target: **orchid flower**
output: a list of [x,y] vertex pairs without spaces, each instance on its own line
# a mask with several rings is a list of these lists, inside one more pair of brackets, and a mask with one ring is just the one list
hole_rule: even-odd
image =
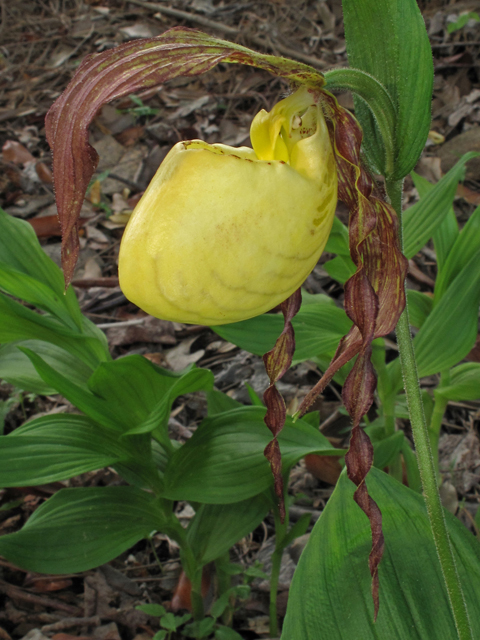
[[263,357],[271,383],[263,396],[267,409],[265,421],[274,437],[264,452],[271,465],[282,512],[283,498],[280,449],[276,438],[286,419],[286,405],[275,385],[291,364],[295,343],[291,321],[302,303],[299,288],[314,266],[324,248],[332,224],[337,196],[350,208],[350,252],[357,271],[345,284],[345,310],[354,325],[341,342],[328,369],[298,410],[302,416],[342,365],[357,356],[343,389],[344,402],[353,422],[350,449],[346,457],[348,476],[357,486],[354,498],[370,520],[372,535],[370,568],[376,616],[378,609],[378,566],[384,549],[380,510],[367,491],[365,478],[373,462],[373,447],[359,423],[373,402],[376,379],[370,359],[372,339],[391,333],[405,305],[404,281],[407,263],[399,248],[396,215],[360,159],[362,132],[354,117],[325,90],[323,75],[302,63],[267,55],[185,28],[174,28],[156,38],[131,42],[88,58],[81,65],[64,93],[58,98],[47,115],[47,137],[52,149],[57,205],[63,232],[63,264],[67,286],[71,279],[79,251],[78,220],[83,198],[99,160],[88,140],[88,126],[102,104],[135,91],[160,84],[179,75],[197,75],[224,61],[259,67],[287,80],[295,91],[268,112],[258,112],[251,125],[252,148],[233,148],[196,140],[178,143],[167,156],[134,212],[124,235],[119,258],[120,283],[127,297],[155,316],[178,321],[213,325],[237,321],[263,313],[280,304],[286,325],[274,348]]

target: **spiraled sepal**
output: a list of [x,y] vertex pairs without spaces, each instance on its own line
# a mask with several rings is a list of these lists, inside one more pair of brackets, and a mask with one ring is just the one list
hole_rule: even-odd
[[264,454],[270,464],[274,478],[274,488],[279,501],[279,510],[282,523],[285,517],[285,510],[283,486],[281,454],[277,436],[285,424],[286,414],[285,401],[274,384],[285,374],[291,364],[295,349],[294,331],[291,322],[293,318],[299,311],[301,304],[301,291],[299,289],[280,305],[284,318],[284,328],[272,349],[263,356],[264,365],[270,380],[270,384],[263,395],[263,399],[267,408],[267,412],[264,419],[265,423],[273,435],[273,439],[264,450]]
[[304,400],[297,414],[303,415],[341,367],[357,355],[357,359],[344,384],[342,395],[347,410],[354,422],[346,462],[348,477],[358,486],[353,497],[369,519],[372,535],[372,547],[369,559],[375,620],[379,610],[379,584],[378,569],[384,549],[381,512],[378,506],[368,493],[366,477],[373,463],[373,448],[367,435],[360,426],[360,421],[372,405],[376,386],[376,376],[371,362],[372,342],[374,338],[386,335],[394,329],[405,304],[404,282],[408,264],[399,247],[397,216],[392,207],[386,203],[371,177],[361,163],[360,156],[362,132],[354,117],[339,105],[333,96],[322,90],[321,97],[336,157],[338,180],[338,196],[350,209],[349,230],[349,241],[351,257],[356,266],[356,272],[345,284],[345,311],[354,324],[349,333],[343,337],[332,361],[321,379]]

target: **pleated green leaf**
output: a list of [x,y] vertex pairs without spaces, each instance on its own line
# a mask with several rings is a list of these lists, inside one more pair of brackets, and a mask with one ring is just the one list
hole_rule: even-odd
[[456,238],[450,250],[443,267],[438,276],[435,285],[435,290],[434,305],[438,304],[444,294],[454,279],[466,265],[469,261],[480,248],[480,206],[472,214],[460,233]]
[[434,308],[415,337],[414,345],[419,375],[421,377],[431,375],[449,368],[460,362],[474,346],[478,331],[478,313],[480,297],[480,248],[477,251],[452,282],[440,301]]
[[120,487],[64,488],[38,508],[20,531],[0,537],[0,554],[23,569],[43,573],[61,574],[85,571],[110,561],[141,539],[148,536],[153,530],[162,530],[165,525],[164,518],[154,496],[134,487]]
[[410,323],[418,329],[422,327],[428,316],[431,312],[433,307],[433,298],[419,291],[408,289],[407,292],[407,299]]
[[[436,255],[438,272],[441,273],[444,264],[449,252],[455,241],[459,233],[458,223],[452,206],[443,220],[434,231],[432,235]],[[427,179],[413,172],[411,174],[416,188],[421,199],[425,197],[434,188],[434,184],[430,183]]]
[[[430,107],[433,83],[433,61],[428,37],[422,16],[415,0],[381,0],[361,0],[342,0],[349,67],[364,70],[382,83],[390,96],[396,109],[395,170],[390,177],[401,180],[414,166],[423,149],[430,128],[431,114]],[[382,175],[386,175],[386,156],[379,129],[369,109],[363,104],[361,98],[355,98],[355,113],[365,133],[364,145],[369,161]]]
[[439,395],[449,400],[459,402],[480,400],[480,363],[475,362],[462,364],[450,370],[450,380],[448,385],[439,388],[435,391],[435,395]]
[[64,376],[68,377],[74,384],[86,387],[86,382],[93,372],[92,368],[63,349],[52,344],[38,340],[26,340],[19,342],[14,342],[0,346],[0,378],[12,384],[25,391],[45,395],[56,394],[57,390],[43,381],[30,360],[18,347],[22,347],[30,349],[40,356],[53,368]]
[[[271,439],[271,435],[264,422],[265,407],[242,407],[205,419],[189,440],[171,456],[165,472],[164,497],[175,500],[180,499],[216,504],[227,504],[241,501],[259,494],[272,485],[273,479],[269,464],[263,454],[264,449]],[[343,451],[334,448],[319,431],[301,420],[294,423],[288,418],[285,426],[278,436],[284,470],[290,467],[308,453],[320,453],[324,455],[344,455]]]
[[[64,319],[68,325],[81,327],[81,314],[77,299],[71,286],[64,295],[65,286],[62,272],[56,264],[48,257],[41,247],[33,228],[29,223],[11,216],[0,208],[0,288],[17,297],[25,300],[58,315]],[[32,286],[33,282],[37,283],[37,290]]]
[[229,504],[205,504],[200,506],[187,529],[187,540],[192,549],[198,563],[204,565],[222,556],[239,540],[255,529],[262,521],[272,505],[266,494],[260,494],[246,500]]
[[[67,351],[78,358],[88,366],[93,368],[100,362],[110,358],[108,350],[105,350],[103,342],[92,332],[80,332],[68,327],[57,319],[49,315],[42,315],[28,308],[4,294],[0,293],[0,343],[28,340],[40,340],[51,343]],[[85,317],[85,323],[89,322]],[[103,333],[103,340],[106,340]]]
[[[304,304],[292,322],[295,333],[296,348],[293,361],[295,363],[309,359],[316,355],[326,353],[337,348],[340,339],[349,331],[352,324],[343,310],[337,307],[333,301],[323,296],[319,302]],[[213,330],[223,338],[256,355],[263,355],[272,348],[283,329],[284,320],[281,314],[266,314],[242,322],[213,327]]]
[[349,256],[339,255],[334,258],[326,262],[323,266],[325,270],[333,279],[342,284],[343,284],[355,273],[356,269],[355,265]]
[[130,454],[126,446],[121,446],[119,439],[108,432],[101,431],[98,426],[85,416],[61,414],[54,414],[31,421],[22,429],[17,429],[7,436],[0,436],[0,487],[28,486],[64,480],[86,472],[112,465],[128,458]]
[[45,382],[53,387],[88,416],[106,427],[120,431],[125,435],[146,432],[165,425],[173,402],[177,395],[213,386],[213,374],[207,370],[192,368],[182,373],[173,373],[159,367],[139,355],[127,356],[112,362],[100,364],[88,381],[88,389],[75,384],[71,380],[54,369],[32,350],[24,349],[26,353]]
[[[371,533],[367,518],[353,500],[354,486],[343,473],[320,519],[316,524],[296,570],[291,587],[282,638],[286,640],[317,640],[324,637],[330,640],[380,640],[393,638],[400,640],[451,640],[457,636],[439,563],[422,497],[373,467],[367,478],[369,493],[382,510],[385,551],[379,568],[380,590],[380,606],[377,622],[373,624],[373,606],[368,560],[371,544]],[[480,545],[471,533],[447,511],[445,515],[474,633],[475,640],[480,639],[480,626],[473,622],[480,619]]]
[[472,151],[463,156],[456,164],[421,200],[406,211],[404,217],[404,244],[403,251],[407,258],[411,258],[425,245],[448,214],[451,208],[458,184],[464,178],[465,165],[469,160],[480,155]]

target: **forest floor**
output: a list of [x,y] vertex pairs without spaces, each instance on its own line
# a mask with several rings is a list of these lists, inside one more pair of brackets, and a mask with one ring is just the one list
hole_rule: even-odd
[[[292,57],[322,70],[347,66],[340,0],[304,0],[294,3],[283,0],[170,0],[159,2],[136,0],[2,0],[1,5],[0,48],[0,163],[0,205],[10,214],[31,222],[47,254],[59,265],[60,234],[52,185],[50,150],[45,138],[44,118],[53,101],[62,93],[83,58],[135,38],[153,37],[176,25],[189,26],[264,52]],[[270,109],[288,90],[284,82],[262,71],[237,65],[222,65],[199,77],[177,79],[157,89],[139,93],[140,102],[127,97],[103,108],[91,126],[91,141],[100,155],[97,179],[82,208],[81,252],[73,283],[85,315],[105,330],[113,357],[140,353],[159,365],[178,371],[192,362],[215,372],[217,388],[248,404],[247,381],[260,396],[269,383],[260,358],[242,351],[207,328],[153,319],[126,300],[118,285],[117,263],[120,240],[130,213],[173,143],[194,138],[236,146],[249,144],[249,124],[259,109]],[[157,534],[150,543],[142,542],[110,564],[81,574],[54,577],[25,572],[0,557],[0,640],[86,637],[98,640],[149,640],[157,629],[152,618],[133,609],[141,602],[171,602],[181,572],[177,547],[165,535]],[[480,22],[471,21],[451,34],[446,27],[463,12],[480,10],[480,1],[435,0],[421,5],[433,49],[435,68],[432,132],[416,171],[434,183],[467,151],[480,151]],[[444,418],[441,446],[445,504],[478,536],[474,518],[479,502],[480,457],[479,440],[480,402],[450,403]],[[70,411],[73,407],[60,396],[32,396],[3,383],[0,387],[0,414],[8,434],[27,418],[46,412]],[[294,520],[310,509],[314,525],[332,492],[337,470],[320,469],[316,478],[300,462],[291,474],[291,493],[305,496],[291,509]],[[65,484],[56,483],[34,488],[0,490],[0,535],[18,530],[36,507]],[[238,606],[234,626],[245,640],[268,637],[268,581],[256,579],[249,601]],[[269,516],[254,532],[234,546],[232,558],[248,567],[260,561],[267,570],[272,549],[273,519]],[[332,383],[318,402],[324,433],[340,446],[346,443],[346,419],[340,413],[340,388]],[[179,438],[187,438],[206,413],[205,399],[200,393],[182,397],[175,405],[170,426]],[[465,183],[459,187],[454,207],[461,226],[480,202],[480,161],[469,162]],[[284,379],[282,390],[292,411],[320,376],[314,363],[298,364]],[[433,250],[428,246],[410,261],[409,287],[432,293],[436,272]],[[342,303],[343,289],[321,266],[330,256],[324,255],[305,285],[310,293],[327,293]],[[284,556],[278,602],[280,618],[285,614],[288,589],[298,555],[295,549]],[[115,481],[114,471],[103,470],[71,480],[71,486],[103,486]],[[407,177],[404,202],[406,208],[419,199],[411,179]],[[337,96],[343,106],[354,109],[350,93]],[[185,522],[194,515],[190,506],[180,505]],[[468,358],[480,362],[479,342]],[[433,387],[436,379],[424,379],[423,388]],[[408,433],[408,421],[399,421]]]

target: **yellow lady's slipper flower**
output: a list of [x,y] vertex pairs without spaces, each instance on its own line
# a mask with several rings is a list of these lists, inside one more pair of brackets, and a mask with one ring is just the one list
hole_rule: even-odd
[[300,286],[316,264],[330,233],[337,200],[337,180],[335,160],[322,110],[306,88],[302,88],[281,101],[268,113],[263,110],[254,118],[251,127],[252,149],[245,147],[237,148],[195,140],[177,143],[166,157],[133,213],[125,231],[120,250],[119,263],[120,285],[127,298],[153,316],[174,321],[208,325],[226,324],[250,318],[268,311],[283,301]]

